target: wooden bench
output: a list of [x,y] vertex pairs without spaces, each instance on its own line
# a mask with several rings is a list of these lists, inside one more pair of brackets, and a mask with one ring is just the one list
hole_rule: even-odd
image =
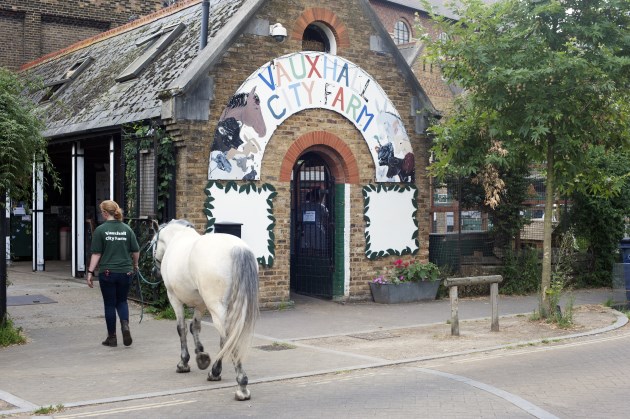
[[499,332],[498,301],[498,285],[503,279],[501,275],[490,275],[488,276],[465,277],[455,278],[448,278],[444,280],[445,286],[449,288],[449,293],[451,304],[451,334],[454,336],[459,336],[458,298],[458,286],[485,284],[490,284],[490,289],[492,310],[491,331]]

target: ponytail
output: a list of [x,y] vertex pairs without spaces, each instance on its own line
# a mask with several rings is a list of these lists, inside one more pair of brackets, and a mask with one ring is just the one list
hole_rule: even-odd
[[121,221],[123,220],[123,215],[122,210],[116,202],[112,200],[103,200],[99,206],[101,210],[106,212],[115,218],[116,220]]

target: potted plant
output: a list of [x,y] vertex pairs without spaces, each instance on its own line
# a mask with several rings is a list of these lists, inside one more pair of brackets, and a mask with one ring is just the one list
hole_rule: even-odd
[[408,262],[404,262],[399,258],[390,267],[386,267],[383,272],[370,282],[370,286],[373,298],[375,302],[385,304],[414,302],[425,300],[435,300],[440,284],[439,278],[440,274],[439,269],[436,265],[430,262],[426,263],[422,263],[418,261]]

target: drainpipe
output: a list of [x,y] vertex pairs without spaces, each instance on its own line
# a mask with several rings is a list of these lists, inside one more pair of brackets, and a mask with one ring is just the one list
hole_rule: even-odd
[[202,5],[202,20],[201,24],[200,45],[199,50],[204,49],[207,44],[208,32],[209,10],[210,3],[209,0],[203,0]]

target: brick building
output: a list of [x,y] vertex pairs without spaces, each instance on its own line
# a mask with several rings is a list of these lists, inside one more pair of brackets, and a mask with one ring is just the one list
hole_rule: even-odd
[[[86,269],[86,219],[91,219],[100,200],[109,197],[125,202],[124,144],[126,126],[144,124],[160,125],[176,144],[176,166],[168,218],[186,218],[200,231],[213,232],[230,225],[239,225],[242,237],[254,249],[261,266],[260,296],[263,307],[277,307],[289,301],[291,291],[333,299],[370,299],[369,281],[395,258],[427,260],[430,224],[430,190],[426,170],[429,146],[425,131],[429,117],[437,111],[368,0],[322,1],[315,8],[306,0],[211,0],[207,36],[202,36],[203,9],[201,0],[188,0],[25,65],[25,73],[43,79],[47,87],[33,97],[47,114],[45,135],[49,140],[49,152],[65,183],[65,192],[57,196],[50,190],[48,201],[34,213],[63,213],[66,207],[71,229],[72,274],[80,277]],[[155,191],[155,170],[147,166],[142,189]],[[155,216],[155,208],[141,206],[139,216]],[[43,252],[36,248],[34,260],[43,260]],[[157,152],[149,147],[142,156]]]
[[160,9],[167,1],[161,0],[0,0],[0,66],[14,70],[18,70],[22,64],[80,41]]
[[[450,108],[456,95],[462,93],[460,89],[445,82],[441,74],[439,67],[428,62],[425,58],[423,44],[417,41],[425,30],[433,37],[441,36],[435,30],[428,13],[422,7],[418,0],[369,0],[372,6],[387,30],[393,38],[427,94],[438,111],[445,114]],[[439,0],[429,1],[435,12],[450,18],[456,19],[452,12],[444,7],[444,2]]]

